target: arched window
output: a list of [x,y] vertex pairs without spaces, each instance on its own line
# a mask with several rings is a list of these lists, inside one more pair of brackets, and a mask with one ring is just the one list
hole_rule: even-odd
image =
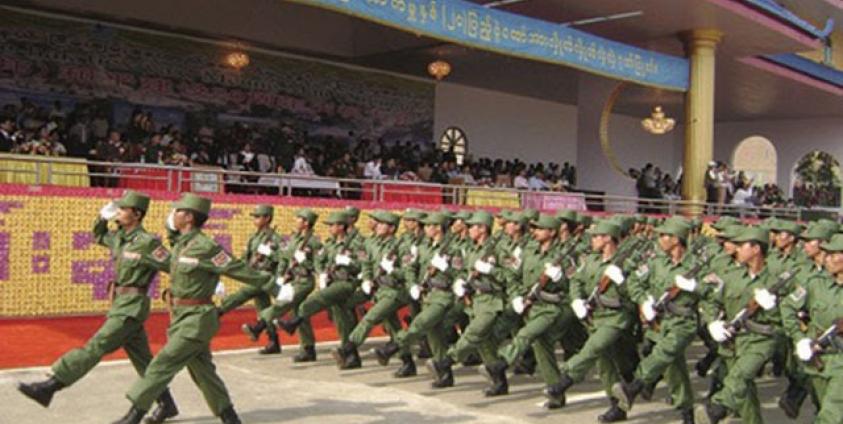
[[452,151],[455,155],[457,164],[461,165],[464,163],[467,152],[467,139],[464,131],[456,127],[450,127],[445,130],[440,139],[439,145],[439,149],[446,153]]
[[733,169],[737,171],[743,171],[746,177],[753,180],[756,185],[769,184],[775,184],[777,180],[777,153],[774,145],[766,138],[759,136],[752,136],[741,141],[734,150],[732,164]]

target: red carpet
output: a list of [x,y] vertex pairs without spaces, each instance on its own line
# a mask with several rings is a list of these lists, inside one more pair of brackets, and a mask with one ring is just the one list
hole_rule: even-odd
[[[68,317],[29,319],[14,319],[0,320],[0,369],[49,365],[68,350],[83,346],[87,339],[94,334],[105,319],[105,316],[85,316],[83,317]],[[221,350],[253,347],[259,348],[267,341],[262,337],[257,343],[253,343],[239,330],[243,323],[255,321],[255,312],[251,309],[243,309],[229,313],[222,318],[222,327],[212,342],[212,349],[216,351]],[[169,318],[166,312],[152,314],[145,324],[153,352],[157,352],[166,341],[166,329],[169,323]],[[326,313],[319,313],[312,320],[317,342],[336,340],[337,336],[333,324],[328,319]],[[298,339],[279,330],[282,345],[297,345]],[[126,357],[121,349],[104,358],[106,360]],[[371,336],[384,335],[381,327],[376,327]]]

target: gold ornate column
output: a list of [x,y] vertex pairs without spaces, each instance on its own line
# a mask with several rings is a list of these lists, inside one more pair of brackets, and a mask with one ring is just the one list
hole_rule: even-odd
[[[686,54],[690,62],[690,84],[685,101],[685,144],[683,164],[683,177],[682,194],[683,200],[704,203],[706,198],[704,179],[707,165],[713,156],[715,76],[715,54],[717,44],[721,41],[723,34],[719,31],[712,29],[701,29],[681,33],[680,37],[685,44]],[[685,208],[685,214],[697,216],[704,211],[699,204]]]

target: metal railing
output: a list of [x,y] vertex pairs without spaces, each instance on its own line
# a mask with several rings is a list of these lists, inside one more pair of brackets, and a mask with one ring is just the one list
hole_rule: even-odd
[[[578,197],[587,210],[601,212],[643,213],[669,215],[697,211],[710,215],[729,215],[745,218],[783,217],[801,220],[806,208],[771,207],[706,203],[672,199],[648,199],[626,196],[577,192],[531,191],[512,188],[441,184],[414,181],[350,179],[289,174],[252,172],[206,167],[184,167],[152,164],[104,162],[31,155],[5,155],[0,155],[0,172],[4,175],[31,175],[30,184],[68,185],[64,180],[88,178],[91,187],[135,187],[139,185],[145,188],[170,192],[194,191],[292,196],[325,197],[354,200],[389,201],[416,203],[439,203],[449,205],[484,204],[490,206],[522,206],[524,197],[537,195]],[[839,214],[840,209],[823,208],[827,212]],[[146,184],[133,184],[140,180]]]

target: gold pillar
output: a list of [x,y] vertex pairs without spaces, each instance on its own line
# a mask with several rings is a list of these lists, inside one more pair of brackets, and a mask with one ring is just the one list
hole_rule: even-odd
[[722,38],[722,32],[712,29],[700,29],[681,33],[680,37],[685,44],[685,50],[690,62],[690,82],[685,101],[685,144],[683,164],[683,177],[682,194],[683,200],[695,202],[693,206],[685,208],[685,214],[696,216],[703,213],[703,209],[698,203],[704,203],[706,199],[704,181],[707,164],[713,156],[714,108],[715,78],[715,57],[716,47]]

